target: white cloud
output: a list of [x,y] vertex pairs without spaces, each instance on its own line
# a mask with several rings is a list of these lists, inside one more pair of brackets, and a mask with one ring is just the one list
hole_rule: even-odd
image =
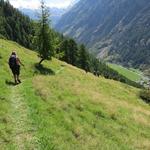
[[20,7],[24,8],[37,9],[40,5],[40,1],[38,0],[10,0],[10,3],[16,8],[20,8]]
[[[14,7],[19,8],[21,7],[24,8],[37,9],[40,5],[40,0],[10,0],[10,2]],[[56,7],[60,8],[69,6],[73,0],[44,0],[46,1],[46,5],[50,7]]]

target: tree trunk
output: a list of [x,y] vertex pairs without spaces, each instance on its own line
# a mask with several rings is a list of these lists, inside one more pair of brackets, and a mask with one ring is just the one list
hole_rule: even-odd
[[43,57],[39,63],[39,65],[44,61]]

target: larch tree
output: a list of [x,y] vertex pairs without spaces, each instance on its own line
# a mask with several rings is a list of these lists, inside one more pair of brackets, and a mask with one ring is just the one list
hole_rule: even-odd
[[85,69],[83,70],[89,71],[89,60],[88,51],[87,53],[85,46],[83,44],[80,46],[79,53],[79,64],[80,68]]
[[41,0],[41,11],[39,17],[39,27],[37,37],[37,44],[39,55],[39,56],[41,59],[39,63],[40,64],[45,60],[50,60],[52,56],[53,52],[52,39],[51,32],[52,32],[50,28],[50,22],[49,17],[50,15],[48,9],[45,4],[44,0]]

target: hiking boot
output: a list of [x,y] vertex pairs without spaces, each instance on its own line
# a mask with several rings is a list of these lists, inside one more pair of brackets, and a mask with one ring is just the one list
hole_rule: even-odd
[[18,79],[18,82],[21,83],[21,81],[22,80]]
[[17,85],[18,84],[16,79],[15,81],[15,85]]

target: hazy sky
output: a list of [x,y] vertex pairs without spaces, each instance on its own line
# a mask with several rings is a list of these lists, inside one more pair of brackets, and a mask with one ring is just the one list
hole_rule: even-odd
[[[18,8],[20,7],[25,8],[29,8],[34,9],[38,8],[40,4],[40,0],[10,0],[10,2],[14,7]],[[45,0],[47,6],[53,7],[57,7],[60,8],[69,6],[74,0]]]

